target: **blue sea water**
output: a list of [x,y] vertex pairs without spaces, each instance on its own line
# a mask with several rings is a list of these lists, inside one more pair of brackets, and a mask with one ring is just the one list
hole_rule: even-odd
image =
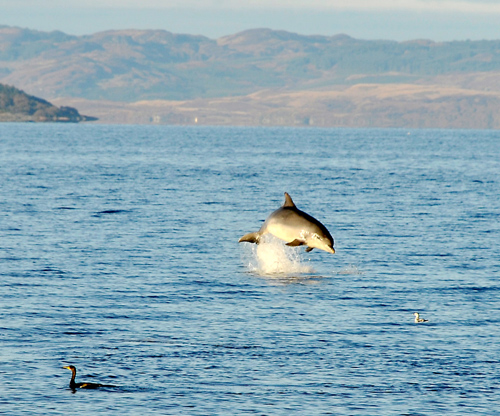
[[[247,415],[500,415],[500,135],[499,131],[133,126],[38,124],[3,124],[0,132],[0,414]],[[282,204],[287,190],[299,208],[319,219],[335,237],[336,254],[286,247],[275,241],[261,247],[237,241],[244,234],[258,229],[265,218]],[[79,369],[77,379],[118,386],[72,392],[69,388],[70,371],[60,368],[71,363]],[[415,325],[413,312],[418,312],[430,322]]]

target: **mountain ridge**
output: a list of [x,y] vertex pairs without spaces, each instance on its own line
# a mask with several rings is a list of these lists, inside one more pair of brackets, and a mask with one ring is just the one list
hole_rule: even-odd
[[0,82],[18,86],[33,94],[49,98],[65,96],[130,102],[147,99],[172,99],[177,100],[242,95],[268,88],[303,89],[311,84],[324,85],[356,84],[368,76],[374,79],[381,77],[381,83],[396,82],[398,77],[413,81],[448,73],[500,71],[500,41],[474,41],[452,42],[415,41],[406,42],[357,40],[346,35],[324,36],[299,35],[290,32],[267,29],[253,29],[213,40],[203,36],[176,34],[162,30],[123,30],[100,32],[92,35],[78,36],[66,35],[61,32],[41,32],[5,27],[0,27]]
[[[162,30],[113,30],[82,36],[67,35],[61,32],[40,32],[0,25],[0,82],[19,87],[31,94],[52,100],[64,98],[75,101],[124,103],[123,108],[138,101],[189,101],[192,106],[201,101],[204,109],[210,100],[226,98],[242,105],[244,98],[261,91],[272,91],[274,95],[300,93],[311,96],[310,91],[333,91],[341,87],[354,93],[349,87],[357,85],[380,85],[376,92],[391,96],[391,104],[381,97],[379,105],[394,108],[398,94],[390,92],[391,85],[396,92],[401,85],[415,85],[422,89],[420,96],[416,91],[411,93],[411,100],[420,100],[421,117],[429,116],[429,112],[439,111],[439,98],[428,94],[429,85],[446,94],[442,86],[449,86],[461,91],[457,103],[476,93],[486,104],[480,109],[489,114],[482,128],[498,128],[497,94],[500,90],[500,40],[436,42],[423,39],[400,42],[388,40],[359,40],[344,34],[329,36],[299,34],[262,28],[248,30],[216,39],[212,39],[199,35],[177,34]],[[457,117],[471,117],[460,105],[456,105]],[[449,114],[451,107],[448,95],[441,110]],[[378,122],[376,118],[368,115],[375,125],[387,125],[387,119]],[[387,113],[371,107],[363,111]],[[353,107],[357,101],[354,97],[348,100]],[[339,102],[330,107],[337,108],[343,104]],[[438,123],[437,128],[451,125]],[[96,114],[104,123],[106,118]],[[249,115],[248,120],[260,118]],[[311,113],[317,110],[310,104]],[[332,100],[339,98],[333,92]],[[404,105],[412,107],[407,100]],[[378,100],[374,95],[373,104]]]

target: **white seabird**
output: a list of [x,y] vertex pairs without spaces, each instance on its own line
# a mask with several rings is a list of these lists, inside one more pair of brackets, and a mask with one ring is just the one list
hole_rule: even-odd
[[413,314],[415,317],[415,321],[413,322],[417,323],[428,322],[428,320],[423,318],[420,318],[419,314],[420,313],[416,312]]

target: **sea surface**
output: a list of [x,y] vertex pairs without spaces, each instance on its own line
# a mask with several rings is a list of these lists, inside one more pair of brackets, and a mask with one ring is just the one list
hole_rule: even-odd
[[[86,124],[0,124],[0,415],[493,415],[500,414],[500,131],[136,126],[114,126]],[[288,247],[273,239],[260,246],[237,241],[244,234],[258,230],[265,218],[282,204],[287,191],[299,208],[321,221],[335,238],[336,254]],[[70,372],[61,367],[72,364],[78,368],[77,380],[115,385],[95,390],[69,390]],[[418,311],[428,322],[415,324],[413,313]]]

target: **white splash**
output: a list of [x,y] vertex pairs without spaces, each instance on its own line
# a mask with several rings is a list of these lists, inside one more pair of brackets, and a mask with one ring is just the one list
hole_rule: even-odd
[[363,275],[364,273],[355,265],[350,265],[346,267],[345,267],[336,273],[338,274],[341,275]]
[[294,248],[286,246],[282,241],[271,236],[266,235],[263,241],[258,245],[252,245],[252,255],[248,263],[248,269],[252,272],[261,275],[269,275],[288,276],[298,274],[306,274],[313,273],[314,269],[310,265],[304,264],[301,259],[301,248]]

